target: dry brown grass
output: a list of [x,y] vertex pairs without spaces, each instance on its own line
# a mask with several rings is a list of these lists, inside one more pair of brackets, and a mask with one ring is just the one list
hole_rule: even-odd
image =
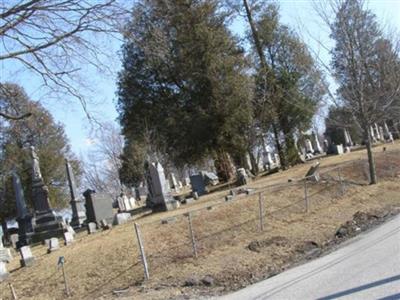
[[[161,299],[178,297],[184,295],[217,294],[249,284],[273,272],[282,270],[296,259],[296,247],[305,241],[312,240],[322,245],[332,238],[339,225],[350,219],[355,212],[400,206],[400,196],[399,178],[392,177],[395,171],[400,172],[399,144],[387,146],[389,152],[384,156],[381,152],[381,147],[377,148],[379,184],[373,186],[363,185],[367,182],[364,163],[358,160],[365,157],[365,151],[359,151],[342,156],[327,157],[321,160],[322,171],[326,171],[321,183],[309,185],[311,208],[309,215],[304,213],[303,184],[293,184],[286,188],[272,187],[273,185],[287,183],[288,178],[300,178],[305,174],[311,163],[297,166],[290,170],[262,178],[250,184],[252,188],[265,189],[263,202],[266,212],[264,232],[260,232],[258,220],[258,194],[240,198],[230,203],[220,204],[227,192],[223,191],[202,197],[198,202],[175,211],[150,215],[137,220],[141,225],[149,266],[151,279],[143,284],[143,272],[132,222],[94,235],[80,233],[73,245],[61,248],[58,252],[47,254],[44,246],[32,247],[37,260],[33,267],[20,269],[17,254],[8,267],[12,274],[9,280],[0,284],[0,298],[12,299],[6,282],[11,282],[20,297],[39,299],[64,299],[62,272],[57,269],[58,256],[65,256],[67,274],[74,299],[113,298],[112,290],[130,288],[125,295],[131,299]],[[275,236],[287,237],[288,243],[282,246],[271,245],[258,253],[250,251],[247,247],[251,241],[268,239]],[[193,259],[189,235],[187,218],[182,213],[195,210],[193,222],[199,253],[199,259]],[[192,276],[201,278],[209,274],[216,279],[216,286],[210,288],[200,287],[183,287],[185,280]],[[353,183],[346,183],[346,191],[342,196],[338,176],[338,169],[331,168],[349,161],[339,170],[345,179],[351,179]],[[176,215],[176,222],[161,224],[160,220]],[[206,210],[206,206],[218,204],[213,210]]]

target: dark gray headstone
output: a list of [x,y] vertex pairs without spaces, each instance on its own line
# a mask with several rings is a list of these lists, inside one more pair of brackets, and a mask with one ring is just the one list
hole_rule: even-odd
[[18,228],[19,240],[18,246],[28,245],[34,232],[32,221],[32,217],[29,213],[26,204],[23,191],[21,182],[19,177],[15,170],[12,172],[13,182],[13,186],[16,198],[16,205],[17,215],[16,220],[18,224]]
[[113,220],[114,215],[113,210],[112,203],[112,199],[108,196],[106,194],[96,193],[92,190],[86,190],[83,195],[84,195],[86,201],[85,205],[86,207],[86,216],[88,222],[93,222],[100,225],[100,221],[104,219],[108,222],[111,223]]
[[205,183],[202,175],[200,174],[196,175],[194,175],[190,176],[190,180],[192,188],[192,191],[197,192],[198,195],[200,196],[206,194]]

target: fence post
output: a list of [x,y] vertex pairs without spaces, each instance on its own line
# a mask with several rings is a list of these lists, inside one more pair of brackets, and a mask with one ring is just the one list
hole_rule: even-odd
[[260,231],[264,231],[264,223],[263,219],[264,215],[263,208],[262,194],[260,191],[259,196],[259,217],[260,227]]
[[307,178],[305,178],[304,181],[304,197],[305,201],[306,213],[309,213],[309,201],[308,197],[307,184]]
[[343,182],[341,174],[341,168],[338,168],[338,174],[340,186],[340,192],[343,197],[345,191],[344,190]]
[[188,216],[189,230],[189,232],[191,240],[193,251],[194,257],[196,258],[198,257],[196,241],[195,240],[193,228],[192,221],[191,213],[189,212],[187,216]]
[[144,269],[144,275],[146,280],[150,279],[149,278],[149,274],[147,262],[144,250],[143,242],[142,242],[139,225],[140,224],[134,223],[135,229],[136,234],[139,245],[140,252],[143,265]]
[[18,299],[13,286],[10,282],[9,285],[9,287],[11,291],[12,297],[13,300],[17,300]]

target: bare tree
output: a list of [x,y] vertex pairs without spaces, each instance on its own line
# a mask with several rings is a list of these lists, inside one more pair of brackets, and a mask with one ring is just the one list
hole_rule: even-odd
[[374,159],[372,152],[372,141],[371,126],[375,123],[384,122],[388,117],[399,116],[400,81],[399,70],[400,62],[399,58],[398,45],[385,37],[373,13],[366,8],[363,0],[335,0],[335,1],[316,2],[317,11],[331,31],[331,37],[335,42],[335,48],[331,51],[332,57],[332,74],[339,85],[338,93],[340,100],[340,105],[351,111],[353,118],[363,134],[367,149],[370,173],[370,183],[374,185],[377,181]]
[[122,187],[119,177],[119,170],[121,167],[121,162],[120,158],[124,144],[124,140],[118,127],[113,123],[103,123],[100,130],[95,133],[93,149],[89,151],[85,159],[83,180],[88,187],[96,190],[97,191],[108,193],[112,196],[116,196],[121,191]]
[[[109,38],[113,39],[118,38],[125,15],[128,11],[123,6],[125,2],[117,0],[10,0],[0,3],[0,62],[5,63],[9,66],[18,67],[25,73],[37,75],[49,92],[72,96],[79,100],[88,116],[86,101],[80,90],[80,80],[78,76],[82,64],[104,69],[105,65],[103,60],[107,55],[112,54],[107,52],[107,45],[101,45],[100,41]],[[28,113],[16,114],[8,114],[0,111],[0,116],[9,119],[17,119],[28,116]],[[0,82],[0,88],[5,89],[4,82]]]

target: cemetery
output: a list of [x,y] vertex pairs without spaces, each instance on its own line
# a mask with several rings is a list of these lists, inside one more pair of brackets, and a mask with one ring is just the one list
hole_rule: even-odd
[[[386,12],[395,23],[399,21],[400,1],[329,0],[325,1],[201,0],[192,1],[122,0],[77,1],[73,0],[3,1],[0,7],[0,58],[2,71],[0,81],[0,300],[35,299],[217,299],[238,290],[254,298],[245,287],[266,280],[266,286],[293,272],[320,264],[322,255],[328,260],[367,235],[371,228],[374,234],[400,217],[400,40],[393,24],[381,24],[381,15]],[[322,299],[333,299],[332,295],[350,295],[389,280],[385,279],[336,293]],[[341,274],[327,274],[332,278],[309,288],[332,287]],[[365,261],[380,264],[388,247],[376,255],[371,252]],[[321,266],[290,281],[295,284],[319,273]],[[356,259],[345,262],[347,258],[333,263],[342,268],[361,263]],[[354,279],[365,270],[361,268],[346,275]],[[368,275],[382,275],[377,268]],[[349,257],[355,257],[354,248]]]
[[[88,231],[83,227],[61,224],[63,235],[52,232],[53,237],[40,243],[2,250],[2,264],[4,280],[1,284],[1,297],[8,299],[10,292],[7,282],[13,283],[14,290],[24,296],[44,299],[48,296],[62,298],[66,295],[61,273],[56,271],[58,257],[65,257],[64,266],[71,294],[75,299],[119,296],[117,290],[124,290],[121,295],[127,295],[160,299],[178,294],[199,295],[221,294],[256,281],[267,274],[281,271],[287,265],[303,259],[305,254],[300,251],[303,243],[311,240],[318,245],[318,251],[328,248],[329,236],[334,237],[335,231],[358,211],[374,212],[386,216],[399,211],[398,201],[400,170],[400,144],[387,145],[383,153],[381,147],[375,147],[378,170],[389,162],[398,178],[384,180],[376,186],[366,186],[365,163],[359,163],[366,150],[355,151],[345,156],[335,155],[320,159],[316,165],[313,160],[285,171],[254,179],[236,187],[201,195],[198,199],[181,205],[171,204],[172,208],[163,207],[162,212],[133,215],[112,208],[111,204],[101,205],[105,200],[91,190],[85,190],[86,224]],[[135,221],[139,224],[149,266],[150,277],[145,281],[134,227]],[[308,183],[311,200],[311,214],[304,215],[304,200],[299,195],[303,193],[302,177],[311,175],[315,178]],[[165,200],[173,202],[166,180],[158,191],[155,183],[149,195],[155,195],[157,204]],[[264,230],[260,232],[257,218],[259,194],[262,190],[265,213]],[[359,186],[349,183],[345,185],[345,194],[336,186],[338,181],[331,181],[331,176],[336,178],[339,165],[342,178],[358,182]],[[188,212],[191,216],[191,223],[197,246],[197,258],[193,257],[191,244],[187,229]],[[34,161],[33,174],[40,174],[40,166]],[[268,270],[260,269],[259,261],[268,266]],[[380,178],[386,178],[387,174],[379,170]],[[161,171],[161,166],[153,165],[155,170]],[[232,201],[225,201],[230,194]],[[274,245],[277,236],[280,242]]]

